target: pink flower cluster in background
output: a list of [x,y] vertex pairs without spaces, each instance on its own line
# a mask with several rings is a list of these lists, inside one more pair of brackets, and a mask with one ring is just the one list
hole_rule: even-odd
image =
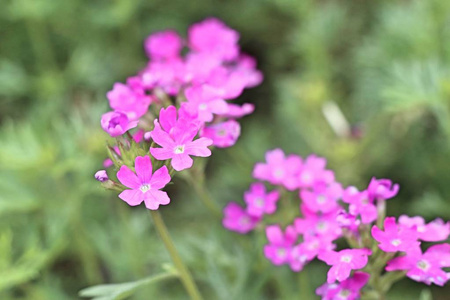
[[[401,216],[398,222],[392,217],[385,218],[385,201],[396,196],[399,190],[399,184],[393,184],[391,180],[372,178],[366,189],[361,191],[352,186],[345,188],[335,178],[333,171],[326,169],[326,159],[311,155],[304,159],[296,154],[286,155],[280,148],[266,152],[266,161],[255,165],[252,177],[278,187],[277,191],[267,192],[263,182],[253,183],[249,191],[244,193],[245,208],[234,202],[229,203],[224,210],[223,224],[227,229],[241,233],[246,233],[258,227],[263,228],[263,215],[275,213],[277,208],[289,207],[288,199],[281,199],[278,190],[285,190],[287,197],[294,197],[299,209],[300,216],[296,218],[284,230],[278,223],[265,226],[268,243],[264,248],[264,255],[275,265],[289,265],[293,271],[301,271],[307,263],[316,258],[331,266],[328,272],[327,282],[316,291],[325,299],[358,299],[362,287],[368,282],[370,275],[361,271],[367,266],[372,255],[383,253],[388,260],[385,272],[403,270],[409,278],[428,284],[434,283],[441,286],[449,280],[449,273],[442,269],[450,266],[450,244],[434,245],[422,253],[421,241],[437,242],[446,240],[450,233],[450,223],[437,219],[427,224],[422,217],[413,217]],[[344,237],[352,247],[337,251],[335,241]],[[379,224],[384,222],[384,229],[374,225],[375,220]],[[285,225],[287,220],[279,220]]]
[[[152,34],[145,40],[144,47],[149,60],[146,66],[135,75],[128,78],[125,83],[115,83],[107,95],[112,111],[105,113],[101,119],[101,126],[110,136],[118,138],[118,145],[110,148],[111,158],[104,161],[104,167],[112,166],[121,167],[117,177],[124,187],[130,188],[123,191],[119,197],[130,205],[137,205],[144,201],[147,209],[155,209],[170,202],[166,194],[158,190],[166,184],[173,170],[180,171],[191,168],[193,164],[192,156],[207,157],[211,155],[210,145],[221,148],[233,146],[239,137],[241,129],[237,119],[252,113],[254,109],[253,104],[247,103],[240,105],[230,102],[240,96],[244,89],[253,87],[261,83],[263,78],[262,73],[256,69],[256,61],[251,57],[241,52],[238,42],[239,34],[214,17],[190,26],[186,40],[173,30],[168,30]],[[122,166],[123,148],[133,153],[129,156],[136,158],[135,165]],[[162,169],[158,169],[152,177],[151,170],[152,162],[155,167],[168,166],[164,174],[164,180],[158,178],[157,183],[147,181],[160,175]],[[260,209],[255,199],[253,214],[254,218],[275,208]],[[105,170],[101,170],[96,178],[103,182],[109,180]],[[142,152],[130,146],[135,143],[147,152],[148,156],[142,157]],[[149,170],[142,170],[144,159]],[[131,170],[134,166],[136,173]],[[252,218],[247,222],[252,223]]]

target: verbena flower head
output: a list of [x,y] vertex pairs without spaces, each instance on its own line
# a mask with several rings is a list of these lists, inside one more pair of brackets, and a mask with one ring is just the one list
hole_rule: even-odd
[[250,190],[244,193],[244,199],[247,205],[247,211],[250,215],[259,217],[265,214],[273,214],[276,210],[276,204],[279,198],[279,192],[275,190],[276,191],[267,192],[264,184],[260,183],[253,183],[250,186]]
[[149,156],[138,156],[135,161],[135,169],[136,173],[132,171],[129,167],[124,164],[117,173],[117,177],[122,184],[130,189],[125,190],[118,196],[132,207],[141,204],[143,201],[148,209],[155,210],[159,208],[159,205],[166,205],[170,203],[170,199],[165,191],[159,191],[170,182],[171,178],[166,166],[164,166],[152,173],[152,164]]
[[337,279],[337,281],[342,282],[350,276],[351,270],[356,270],[361,269],[365,267],[368,261],[368,257],[371,253],[371,249],[346,249],[338,252],[334,251],[325,251],[319,254],[318,258],[328,264],[332,266],[328,272],[327,279],[327,283],[334,283]]
[[376,241],[380,242],[379,243],[378,247],[386,252],[395,252],[400,251],[405,252],[413,250],[419,248],[420,244],[417,240],[418,237],[416,231],[409,228],[403,227],[396,224],[395,218],[391,217],[387,217],[384,222],[384,232],[376,226],[372,226],[372,235]]
[[260,217],[252,216],[247,213],[243,208],[236,203],[230,202],[224,209],[224,213],[223,226],[228,229],[239,233],[243,234],[247,233],[255,228],[261,219]]
[[326,160],[324,158],[318,157],[315,155],[310,155],[305,159],[304,163],[297,176],[297,180],[298,187],[303,188],[312,188],[315,184],[320,183],[328,184],[334,181],[334,172],[325,169],[326,164]]

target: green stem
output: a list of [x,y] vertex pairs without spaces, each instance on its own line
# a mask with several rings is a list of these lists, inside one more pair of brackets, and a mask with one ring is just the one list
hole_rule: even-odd
[[156,228],[165,246],[171,257],[173,262],[179,273],[182,282],[187,292],[192,300],[201,300],[203,299],[189,271],[183,262],[176,249],[163,220],[158,210],[149,210],[150,214],[153,219]]
[[211,196],[209,192],[207,191],[203,182],[203,179],[202,181],[194,180],[190,180],[193,186],[195,191],[205,206],[216,216],[220,218],[222,217],[222,214],[220,209],[217,204],[213,201]]

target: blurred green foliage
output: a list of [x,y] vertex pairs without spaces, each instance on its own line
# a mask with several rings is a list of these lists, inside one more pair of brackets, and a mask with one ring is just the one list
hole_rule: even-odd
[[[420,214],[429,219],[437,217],[450,218],[450,2],[438,0],[394,1],[301,1],[287,0],[265,1],[148,1],[138,0],[94,1],[4,0],[0,13],[0,299],[62,300],[75,299],[79,289],[96,284],[129,282],[119,288],[134,288],[132,281],[161,273],[169,260],[144,209],[130,208],[110,192],[103,191],[92,177],[104,159],[106,134],[99,127],[100,116],[107,108],[105,93],[115,81],[123,81],[146,63],[141,43],[149,33],[169,27],[184,32],[190,24],[209,16],[219,17],[241,33],[241,48],[257,58],[266,80],[260,87],[245,92],[241,99],[258,105],[255,114],[244,119],[242,137],[235,147],[215,152],[207,167],[207,185],[222,207],[230,200],[240,200],[251,179],[252,164],[262,159],[266,149],[277,147],[304,155],[314,152],[326,157],[341,182],[365,187],[371,176],[390,178],[401,184],[401,193],[388,204],[388,214]],[[263,232],[242,236],[225,231],[218,220],[209,214],[184,182],[177,179],[169,191],[173,202],[162,211],[179,249],[208,299],[314,299],[314,289],[325,280],[326,266],[313,262],[301,275],[272,265],[262,257]],[[449,289],[428,288],[405,279],[395,286],[391,299],[432,299],[446,299]],[[180,283],[174,278],[137,289],[133,299],[186,299]],[[349,122],[341,131],[332,120],[340,110]],[[323,114],[330,105],[334,108],[330,115]]]

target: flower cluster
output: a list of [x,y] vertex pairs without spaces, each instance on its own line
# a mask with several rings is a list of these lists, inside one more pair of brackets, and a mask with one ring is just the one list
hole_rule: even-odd
[[[335,178],[333,171],[326,169],[326,159],[312,155],[304,159],[297,155],[285,155],[281,148],[266,152],[266,163],[256,163],[253,172],[254,178],[278,187],[277,191],[267,193],[263,182],[252,183],[250,191],[244,193],[245,209],[233,202],[225,208],[223,224],[227,229],[241,233],[246,233],[258,227],[263,227],[263,214],[273,214],[276,210],[276,201],[281,211],[289,205],[289,192],[293,192],[301,216],[295,218],[284,230],[278,223],[265,226],[268,243],[264,248],[264,255],[275,265],[289,265],[293,271],[301,271],[307,263],[316,258],[331,266],[328,272],[327,283],[317,289],[317,294],[326,299],[359,299],[362,289],[372,276],[385,276],[392,271],[400,271],[401,275],[428,284],[434,283],[441,286],[447,282],[450,274],[442,269],[450,266],[450,244],[440,244],[431,247],[423,253],[420,247],[422,241],[434,242],[447,240],[450,233],[450,224],[438,219],[427,224],[422,217],[413,217],[401,216],[397,223],[394,217],[385,217],[385,202],[398,194],[399,186],[390,180],[372,178],[366,189],[361,191],[352,186],[345,188]],[[336,240],[345,237],[350,247],[337,251]],[[380,292],[385,289],[376,285],[367,287],[368,291]],[[285,223],[285,213],[280,223]],[[386,280],[374,280],[377,284]],[[280,197],[279,189],[285,191]],[[361,271],[369,271],[370,275]]]
[[[162,31],[151,35],[145,40],[144,47],[149,60],[146,66],[135,75],[128,78],[125,83],[115,83],[107,95],[112,111],[105,113],[101,119],[101,126],[110,136],[116,138],[118,145],[109,147],[110,157],[104,163],[105,168],[115,165],[119,170],[117,177],[121,184],[111,181],[103,169],[95,177],[106,186],[121,191],[119,197],[130,205],[137,205],[144,202],[148,209],[155,209],[170,202],[166,194],[160,191],[170,180],[174,172],[191,168],[193,164],[192,156],[207,157],[211,155],[210,145],[221,148],[233,146],[240,135],[240,124],[235,120],[253,112],[254,108],[252,104],[247,103],[240,105],[229,102],[240,96],[244,89],[256,86],[262,82],[262,73],[256,69],[256,63],[253,58],[241,52],[238,44],[239,34],[217,19],[211,18],[190,26],[186,40],[172,30]],[[152,164],[157,169],[152,176]]]

